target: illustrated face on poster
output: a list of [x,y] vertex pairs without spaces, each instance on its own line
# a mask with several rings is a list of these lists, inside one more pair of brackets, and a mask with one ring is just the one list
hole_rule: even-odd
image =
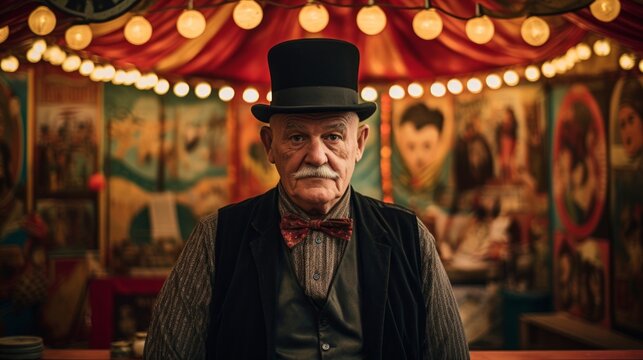
[[444,193],[449,181],[449,155],[452,144],[454,127],[452,99],[406,99],[396,101],[393,105],[393,116],[392,120],[394,144],[392,158],[392,174],[395,201],[420,211],[427,206],[436,202],[441,202],[436,197]]
[[595,229],[601,217],[605,200],[607,180],[606,167],[607,165],[605,135],[603,124],[603,117],[597,102],[586,86],[578,84],[571,87],[564,96],[557,115],[554,136],[554,160],[553,189],[556,208],[563,224],[568,231],[579,236],[587,236]]
[[615,166],[643,169],[643,78],[631,77],[621,78],[615,86],[612,98],[610,115],[612,154],[612,159]]

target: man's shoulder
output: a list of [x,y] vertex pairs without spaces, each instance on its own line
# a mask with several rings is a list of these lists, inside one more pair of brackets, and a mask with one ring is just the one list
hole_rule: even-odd
[[360,199],[366,204],[380,210],[387,212],[400,212],[409,215],[416,216],[415,212],[409,209],[397,204],[389,203],[361,194],[355,191],[356,197]]

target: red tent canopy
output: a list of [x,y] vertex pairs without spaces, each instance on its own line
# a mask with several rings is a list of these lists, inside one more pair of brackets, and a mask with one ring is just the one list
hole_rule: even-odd
[[[325,1],[330,17],[329,25],[320,33],[312,34],[302,29],[298,22],[299,6],[304,5],[305,0],[261,1],[264,13],[261,25],[251,30],[240,29],[233,21],[232,12],[236,2],[194,0],[194,7],[203,13],[207,21],[206,31],[200,37],[190,40],[181,36],[176,29],[176,20],[188,3],[184,0],[143,1],[135,10],[107,23],[92,24],[94,35],[92,43],[80,53],[86,57],[97,57],[120,68],[135,67],[142,71],[152,71],[169,78],[198,77],[244,83],[269,84],[266,56],[268,49],[275,44],[285,40],[307,37],[326,37],[342,39],[355,43],[362,51],[360,81],[371,82],[402,80],[421,80],[462,75],[516,65],[524,65],[546,60],[563,54],[567,49],[581,41],[589,31],[615,39],[636,52],[643,50],[643,5],[635,1],[621,0],[621,12],[617,19],[609,23],[600,22],[592,16],[588,8],[558,15],[542,16],[550,25],[552,35],[544,45],[537,47],[526,44],[520,35],[520,27],[525,17],[509,19],[493,18],[495,34],[491,41],[484,45],[474,44],[465,34],[465,19],[475,16],[476,1],[470,0],[455,1],[441,0],[431,1],[431,6],[438,8],[444,23],[443,31],[436,40],[424,40],[415,35],[411,24],[418,7],[425,5],[423,0],[399,0],[377,1],[387,15],[387,25],[382,33],[372,36],[366,35],[357,28],[355,19],[360,7],[366,5],[367,1]],[[0,11],[0,26],[9,25],[11,33],[8,40],[0,45],[0,55],[9,51],[25,50],[35,36],[28,28],[26,22],[29,13],[39,4],[35,2],[15,2]],[[153,27],[152,37],[147,43],[137,46],[126,42],[122,28],[134,13],[144,15]],[[58,20],[56,30],[47,37],[64,46],[64,32],[76,19],[55,10]],[[502,13],[508,2],[503,0],[480,1],[486,8]],[[513,3],[527,5],[530,0]]]

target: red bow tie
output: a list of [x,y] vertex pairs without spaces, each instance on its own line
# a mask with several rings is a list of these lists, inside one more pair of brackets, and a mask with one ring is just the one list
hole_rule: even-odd
[[286,245],[291,248],[303,241],[311,230],[315,230],[323,232],[330,236],[343,239],[348,241],[351,237],[352,233],[352,219],[336,219],[320,220],[316,219],[312,220],[306,220],[296,216],[290,215],[285,215],[281,220],[280,226],[281,232],[284,238]]

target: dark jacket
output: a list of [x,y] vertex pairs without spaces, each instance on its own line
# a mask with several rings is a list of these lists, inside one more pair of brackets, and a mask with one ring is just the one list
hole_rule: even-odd
[[[260,196],[223,208],[219,211],[215,257],[215,273],[210,325],[207,342],[208,358],[225,359],[274,359],[275,313],[279,274],[284,265],[279,254],[282,237],[280,233],[277,188]],[[425,345],[425,307],[421,289],[421,261],[419,247],[417,218],[407,210],[369,198],[352,191],[351,203],[358,241],[359,282],[361,287],[361,312],[365,357],[369,359],[420,359]]]

